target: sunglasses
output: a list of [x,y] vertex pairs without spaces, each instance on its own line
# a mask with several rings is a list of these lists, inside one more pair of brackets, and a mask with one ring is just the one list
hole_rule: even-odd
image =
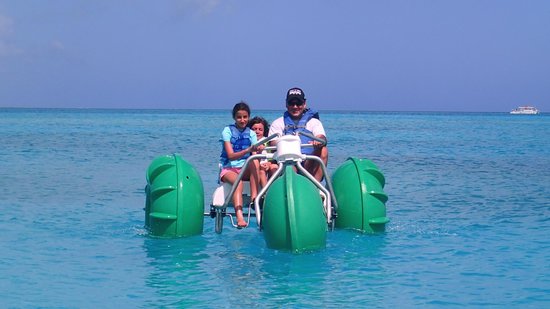
[[304,102],[296,101],[291,101],[293,102],[289,102],[288,101],[287,106],[303,106],[304,104]]

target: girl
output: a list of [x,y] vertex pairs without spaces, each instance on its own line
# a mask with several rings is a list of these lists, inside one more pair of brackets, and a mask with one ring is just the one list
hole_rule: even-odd
[[[248,125],[251,129],[251,130],[255,132],[258,141],[268,136],[269,123],[263,118],[256,116],[250,120]],[[271,167],[271,163],[267,160],[262,160],[259,164],[259,184],[261,189],[266,185],[268,177]]]
[[[257,140],[256,134],[247,127],[250,113],[250,108],[246,103],[241,101],[233,107],[232,115],[235,123],[224,128],[222,132],[222,147],[221,160],[222,168],[220,174],[220,180],[227,183],[234,184],[246,160],[252,153],[263,150],[263,146],[253,147]],[[259,163],[255,159],[244,172],[242,180],[250,180],[251,201],[256,198],[257,192],[259,175],[258,172]],[[243,215],[242,182],[239,182],[233,195],[233,203],[237,219],[237,226],[240,228],[248,226]]]

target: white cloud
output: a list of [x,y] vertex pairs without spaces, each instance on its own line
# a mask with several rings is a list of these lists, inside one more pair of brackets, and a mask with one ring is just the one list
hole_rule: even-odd
[[61,51],[65,50],[65,45],[61,42],[57,40],[55,40],[51,42],[51,47],[55,50]]
[[13,28],[13,24],[14,24],[12,19],[4,15],[0,15],[0,56],[5,56],[10,55],[17,54],[21,53],[21,50],[11,43],[9,39],[12,35],[14,31]]
[[185,14],[199,15],[201,16],[208,15],[221,5],[221,0],[179,0],[178,10]]
[[13,21],[8,17],[0,14],[0,38],[4,37],[12,33],[13,31]]

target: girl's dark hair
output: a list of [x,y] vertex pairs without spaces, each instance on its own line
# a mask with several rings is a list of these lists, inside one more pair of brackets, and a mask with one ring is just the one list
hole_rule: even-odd
[[264,137],[266,137],[268,136],[269,124],[263,117],[255,116],[255,117],[250,120],[249,119],[248,127],[251,128],[255,124],[261,123],[264,127]]
[[246,111],[249,115],[251,114],[250,109],[248,105],[248,104],[243,101],[238,102],[240,103],[235,104],[234,108],[233,106],[232,115],[234,119],[237,112],[242,110]]

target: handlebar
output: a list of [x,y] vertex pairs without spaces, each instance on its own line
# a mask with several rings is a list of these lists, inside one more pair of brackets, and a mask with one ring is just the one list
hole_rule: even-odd
[[320,138],[313,135],[309,133],[299,131],[298,134],[303,135],[314,140],[319,142],[324,146],[328,145],[327,144],[327,140],[325,139]]
[[[317,137],[311,134],[303,132],[298,132],[296,133],[301,134],[321,143],[323,147],[327,145],[327,140],[322,138]],[[275,133],[268,137],[262,139],[253,145],[253,146],[257,146],[263,144],[281,136],[277,133]],[[268,146],[263,149],[267,150],[275,150],[278,148],[275,146]],[[313,147],[313,145],[311,144],[301,144],[301,147]]]
[[260,140],[251,146],[256,147],[258,146],[266,143],[274,139],[279,137],[279,135],[280,134],[276,133],[264,138],[260,139]]

